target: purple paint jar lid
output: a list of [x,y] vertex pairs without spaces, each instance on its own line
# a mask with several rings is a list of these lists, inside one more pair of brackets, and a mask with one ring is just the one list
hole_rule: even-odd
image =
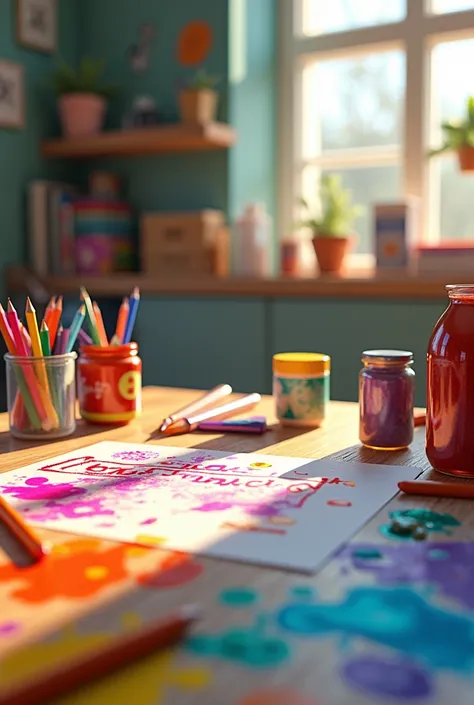
[[395,363],[406,364],[413,361],[413,353],[409,351],[389,349],[380,349],[376,350],[367,350],[362,353],[362,362],[373,362],[393,364]]

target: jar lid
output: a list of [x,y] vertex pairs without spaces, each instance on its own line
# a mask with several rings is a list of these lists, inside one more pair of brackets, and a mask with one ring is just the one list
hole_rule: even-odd
[[273,371],[277,373],[286,374],[322,374],[330,369],[330,356],[320,353],[281,353],[273,356]]
[[377,350],[367,350],[362,353],[362,361],[375,361],[397,363],[407,363],[413,361],[413,353],[409,351],[389,349],[379,349]]

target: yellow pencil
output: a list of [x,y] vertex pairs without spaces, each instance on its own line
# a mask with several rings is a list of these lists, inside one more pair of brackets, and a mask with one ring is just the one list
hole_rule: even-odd
[[[49,418],[56,427],[60,424],[57,413],[53,405],[46,367],[43,361],[39,361],[35,366],[36,375],[40,383],[40,388],[43,393],[41,394],[45,410]],[[34,357],[43,357],[39,331],[36,316],[36,312],[28,296],[27,300],[25,313],[29,334],[31,338],[31,343],[32,353]]]

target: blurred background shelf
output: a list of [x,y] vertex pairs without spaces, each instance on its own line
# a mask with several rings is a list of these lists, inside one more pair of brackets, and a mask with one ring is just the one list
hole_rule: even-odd
[[43,141],[41,145],[41,154],[47,158],[86,158],[102,156],[130,156],[172,152],[200,151],[207,150],[226,149],[232,146],[236,140],[236,131],[228,125],[223,123],[210,123],[199,125],[177,124],[143,128],[131,130],[107,131],[90,137],[71,139],[59,139]]

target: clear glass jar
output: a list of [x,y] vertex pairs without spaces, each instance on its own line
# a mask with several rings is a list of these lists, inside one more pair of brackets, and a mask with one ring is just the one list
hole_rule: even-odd
[[414,396],[415,374],[411,366],[413,362],[413,355],[410,351],[392,350],[371,350],[362,352],[362,361],[364,366],[359,375],[359,409],[360,413],[359,436],[361,442],[364,446],[378,450],[399,450],[408,447],[413,440],[414,422]]

